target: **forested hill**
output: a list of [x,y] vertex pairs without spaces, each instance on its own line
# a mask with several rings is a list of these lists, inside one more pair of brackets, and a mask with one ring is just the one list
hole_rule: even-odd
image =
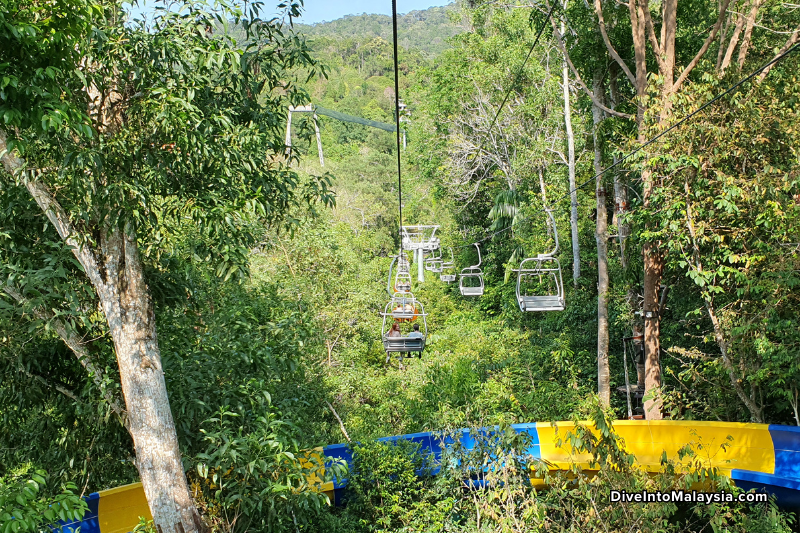
[[[434,7],[424,10],[416,10],[400,16],[398,21],[399,45],[406,49],[416,49],[428,56],[436,56],[448,47],[447,39],[461,32],[461,27],[449,19],[456,10],[456,3],[443,7]],[[297,24],[298,31],[312,38],[321,37],[340,39],[355,39],[361,41],[367,41],[377,37],[390,42],[392,37],[392,21],[390,16],[364,13],[359,15],[348,15],[336,20],[311,25]]]

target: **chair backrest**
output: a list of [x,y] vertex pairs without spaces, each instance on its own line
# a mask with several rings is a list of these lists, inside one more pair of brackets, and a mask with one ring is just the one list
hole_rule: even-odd
[[[516,295],[521,311],[542,311],[563,310],[565,306],[564,297],[564,288],[560,263],[555,257],[546,257],[538,256],[523,260],[520,264],[520,268],[516,270],[517,274]],[[530,285],[524,283],[531,278],[538,278],[543,281],[537,284],[536,290],[531,290]]]

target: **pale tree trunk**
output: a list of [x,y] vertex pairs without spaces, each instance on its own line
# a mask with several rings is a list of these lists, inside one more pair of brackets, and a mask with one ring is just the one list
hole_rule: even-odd
[[752,32],[758,13],[758,11],[762,4],[762,0],[753,0],[750,12],[746,20],[745,33],[740,46],[738,57],[738,64],[741,69],[744,65],[751,42]]
[[[571,119],[571,112],[569,88],[569,69],[565,58],[563,65],[563,88],[565,128],[568,146],[568,169],[571,204],[571,214],[570,218],[573,258],[573,280],[576,287],[577,281],[581,274],[579,242],[578,233],[578,205],[575,172],[575,158],[574,137]],[[566,30],[564,21],[562,19],[561,26],[561,35],[564,35]],[[567,4],[565,0],[564,7],[566,10]]]
[[[539,176],[540,188],[543,204],[544,208],[548,208],[547,198],[546,194],[544,176],[544,171],[543,167],[539,167],[538,172]],[[550,217],[547,217],[547,231],[548,237],[552,237],[554,228],[551,227]]]
[[[719,67],[720,71],[724,72],[729,65],[733,55],[733,53],[738,43],[745,21],[745,17],[740,14],[735,14],[736,23],[734,27],[733,32]],[[720,49],[724,48],[724,40],[721,40]]]
[[202,531],[204,527],[189,491],[170,408],[156,335],[154,314],[138,253],[135,232],[130,228],[101,229],[97,250],[79,241],[69,216],[35,172],[26,169],[24,162],[16,155],[7,151],[6,133],[0,129],[0,153],[6,171],[19,178],[65,243],[71,246],[74,254],[98,294],[115,347],[127,413],[128,426],[136,453],[136,464],[155,525],[159,533],[189,533]]
[[[592,109],[594,128],[593,134],[594,154],[594,169],[596,176],[596,205],[597,209],[595,234],[597,247],[598,289],[597,315],[598,325],[597,355],[598,375],[598,395],[604,407],[610,407],[610,371],[609,366],[608,291],[609,287],[607,246],[608,240],[606,200],[606,193],[603,180],[602,169],[602,151],[598,129],[599,125],[603,119],[603,111],[593,104]],[[604,93],[602,85],[602,72],[595,71],[593,92],[600,99]]]
[[156,334],[154,313],[145,281],[135,235],[130,227],[102,235],[102,249],[107,281],[100,290],[101,303],[108,321],[117,356],[123,393],[125,397],[136,454],[136,464],[155,523],[160,533],[199,531],[203,526],[189,491],[181,460],[181,456],[168,398]]

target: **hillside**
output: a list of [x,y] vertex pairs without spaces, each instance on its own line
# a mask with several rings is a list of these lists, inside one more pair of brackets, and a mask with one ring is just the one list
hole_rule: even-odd
[[[457,11],[456,3],[443,7],[434,7],[424,10],[416,10],[400,16],[398,21],[399,45],[408,50],[413,49],[418,50],[426,56],[431,57],[438,55],[448,47],[447,39],[463,31],[459,25],[451,21],[450,14]],[[362,14],[358,15],[349,15],[333,21],[319,23],[311,25],[297,24],[297,30],[313,39],[317,37],[333,38],[342,40],[351,39],[359,41],[369,41],[377,37],[390,42],[392,37],[392,26],[391,17],[377,14]]]

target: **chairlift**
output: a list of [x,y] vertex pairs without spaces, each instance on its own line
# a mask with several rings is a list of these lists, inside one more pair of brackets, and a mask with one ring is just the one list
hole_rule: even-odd
[[443,263],[441,254],[441,250],[438,248],[430,252],[432,253],[430,256],[425,258],[424,266],[426,270],[436,273],[441,273],[443,269]]
[[399,254],[396,259],[398,267],[397,272],[395,276],[394,289],[395,292],[410,292],[412,280],[410,272],[410,264],[404,253]]
[[436,232],[440,226],[438,225],[417,225],[415,226],[401,226],[401,233],[403,249],[416,250],[422,249],[426,252],[431,252],[440,248],[440,239],[436,236]]
[[459,279],[459,285],[460,291],[463,296],[482,296],[484,292],[484,283],[482,271],[479,267],[482,261],[478,242],[473,244],[477,248],[479,260],[477,264],[463,269],[461,271]]
[[450,283],[456,281],[456,273],[448,273],[446,274],[443,272],[447,270],[452,271],[454,268],[454,260],[452,248],[449,248],[451,259],[449,262],[442,262],[442,270],[440,276],[440,280],[446,283]]
[[[382,327],[382,340],[387,357],[394,352],[407,352],[420,353],[424,350],[427,333],[427,323],[423,305],[414,296],[410,291],[397,291],[395,286],[395,292],[391,291],[392,270],[396,262],[403,257],[402,254],[394,258],[390,266],[387,287],[390,298],[384,309]],[[409,323],[415,321],[422,316],[423,333],[422,337],[412,336],[408,334],[390,338],[389,334],[394,323]]]
[[[420,353],[424,350],[428,334],[426,316],[423,304],[409,292],[405,293],[395,293],[387,304],[383,313],[382,336],[383,345],[388,357],[392,353]],[[421,317],[422,337],[411,336],[407,333],[396,337],[389,336],[394,322],[402,323],[414,321]]]
[[395,292],[409,292],[412,286],[411,283],[411,274],[407,271],[398,270],[395,279],[394,288]]
[[524,259],[520,264],[519,269],[513,270],[517,273],[516,296],[521,312],[548,311],[561,311],[565,309],[565,295],[560,262],[555,256],[559,250],[558,234],[554,218],[551,209],[545,209],[553,228],[555,247],[551,252]]

